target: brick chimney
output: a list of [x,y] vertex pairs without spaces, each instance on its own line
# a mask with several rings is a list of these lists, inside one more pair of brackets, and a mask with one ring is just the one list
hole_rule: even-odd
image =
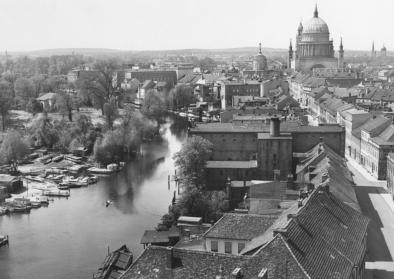
[[272,117],[270,120],[270,136],[273,137],[278,137],[280,134],[280,119],[277,117]]

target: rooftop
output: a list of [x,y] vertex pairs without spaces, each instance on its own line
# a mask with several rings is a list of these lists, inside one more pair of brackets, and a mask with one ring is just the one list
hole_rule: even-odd
[[216,222],[205,234],[206,239],[207,238],[236,239],[241,240],[250,240],[260,234],[266,231],[273,223],[278,216],[263,215],[247,214],[225,213],[223,217]]
[[256,160],[253,160],[249,161],[207,161],[206,168],[233,169],[242,169],[257,168],[257,162]]

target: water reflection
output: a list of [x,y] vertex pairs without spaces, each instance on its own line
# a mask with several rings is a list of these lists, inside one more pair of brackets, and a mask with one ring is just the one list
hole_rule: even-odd
[[[137,257],[143,248],[139,243],[144,230],[155,227],[160,218],[168,209],[175,186],[168,187],[168,175],[174,173],[174,166],[172,156],[180,149],[182,142],[185,138],[185,133],[181,131],[174,135],[169,123],[163,126],[163,141],[146,144],[142,147],[143,156],[141,160],[128,163],[122,171],[115,175],[108,177],[102,177],[98,183],[85,188],[73,189],[69,199],[56,199],[46,208],[32,210],[30,214],[13,215],[0,217],[0,233],[10,234],[10,248],[0,248],[0,279],[16,279],[91,278],[92,274],[103,260],[108,246],[114,249],[124,244],[128,245]],[[114,202],[108,207],[104,206],[107,199]]]

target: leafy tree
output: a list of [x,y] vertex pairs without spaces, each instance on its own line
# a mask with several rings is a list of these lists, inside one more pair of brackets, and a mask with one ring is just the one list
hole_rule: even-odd
[[38,97],[39,96],[35,96],[35,91],[33,83],[28,79],[24,77],[21,77],[16,79],[14,86],[15,94],[20,104],[24,107],[29,99]]
[[52,122],[46,114],[43,114],[38,117],[34,119],[28,128],[28,130],[31,136],[32,141],[35,146],[45,146],[49,148],[53,148],[58,142],[60,137],[61,131],[67,126],[63,121],[56,121]]
[[18,165],[18,161],[24,158],[29,152],[29,147],[27,143],[17,131],[13,130],[6,134],[0,147],[0,156],[2,163],[10,164],[15,172]]
[[79,79],[77,83],[77,87],[90,97],[91,97],[95,106],[96,107],[102,110],[103,115],[104,113],[104,104],[110,102],[118,97],[119,93],[113,81],[114,74],[115,74],[118,67],[118,63],[114,60],[108,61],[99,61],[95,63],[94,67],[95,71],[89,71],[85,72],[83,76]]
[[56,106],[59,111],[64,114],[67,114],[68,116],[69,121],[71,122],[73,121],[72,114],[73,109],[77,109],[79,106],[80,102],[79,98],[75,95],[68,93],[63,93],[65,92],[58,94],[56,100]]
[[51,76],[47,79],[45,80],[45,84],[43,85],[45,88],[44,90],[48,92],[58,92],[68,86],[66,85],[68,84],[65,76],[59,75],[54,75],[56,76]]
[[13,99],[12,96],[10,85],[7,81],[3,80],[0,83],[0,112],[2,120],[2,130],[5,131],[7,124],[7,119],[12,102]]
[[104,113],[108,127],[111,129],[113,128],[113,124],[114,120],[118,117],[118,109],[114,101],[110,101],[112,102],[105,103],[103,109],[104,109]]
[[166,111],[165,101],[163,95],[159,92],[156,90],[150,89],[152,90],[148,90],[145,94],[144,100],[141,108],[141,112],[148,117],[152,118],[159,122]]
[[199,136],[191,136],[182,146],[181,150],[174,155],[175,164],[179,169],[181,177],[182,183],[187,187],[196,187],[200,189],[205,188],[205,184],[204,169],[207,161],[210,157],[212,153],[213,149],[213,144],[209,141]]
[[179,85],[178,85],[171,91],[170,96],[171,101],[172,99],[172,104],[173,108],[178,109],[189,106],[191,104],[196,102],[196,98],[193,93],[193,91],[191,87],[186,85],[181,84]]
[[34,96],[34,97],[38,97],[41,92],[44,92],[45,88],[45,84],[46,78],[43,74],[36,74],[30,78],[30,80],[33,86]]

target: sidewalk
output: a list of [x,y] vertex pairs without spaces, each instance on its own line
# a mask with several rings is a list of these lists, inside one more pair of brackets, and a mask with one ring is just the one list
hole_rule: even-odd
[[387,185],[387,181],[383,180],[379,180],[374,177],[366,170],[352,158],[347,155],[345,155],[346,161],[347,159],[347,164],[350,165],[360,173],[365,179],[369,181],[372,185],[367,185],[370,186],[375,186],[384,187],[386,190]]
[[394,213],[394,201],[392,195],[386,191],[387,181],[378,180],[370,175],[368,172],[353,159],[347,156],[346,156],[348,168],[353,174],[353,179],[356,185],[360,187],[365,186],[372,186],[377,187],[377,193],[383,198],[387,205]]

